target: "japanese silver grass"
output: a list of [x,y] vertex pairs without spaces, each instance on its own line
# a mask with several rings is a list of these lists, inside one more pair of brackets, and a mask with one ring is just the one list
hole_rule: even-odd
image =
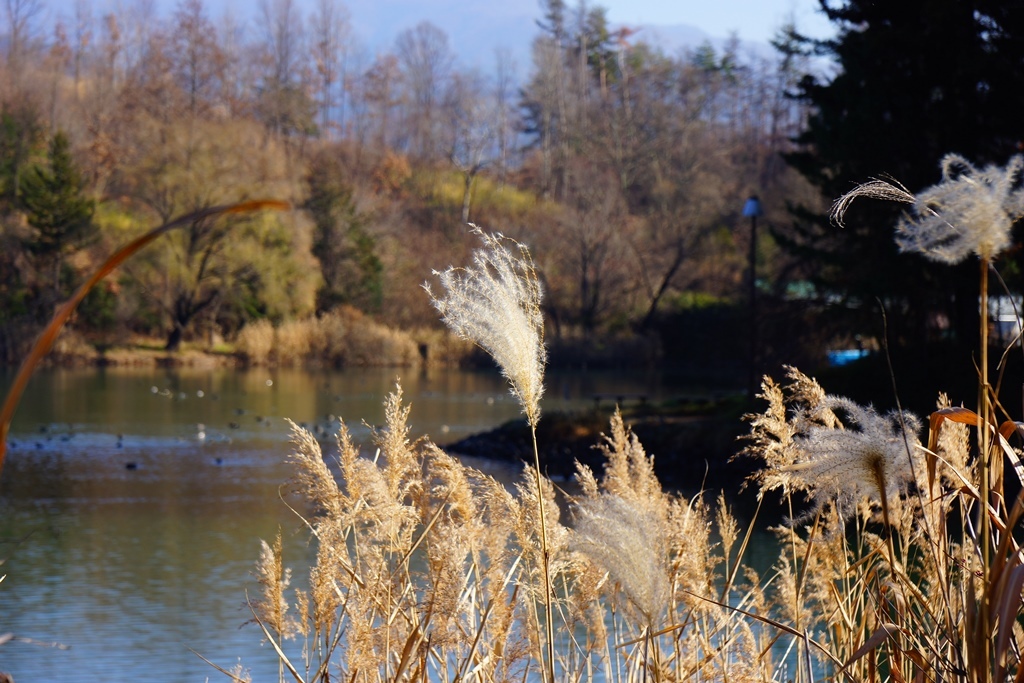
[[883,510],[915,484],[924,470],[918,437],[921,422],[911,413],[891,412],[883,416],[870,406],[863,406],[843,397],[826,394],[816,382],[791,367],[787,373],[794,382],[785,389],[766,377],[762,395],[770,404],[764,415],[751,416],[753,445],[745,450],[763,459],[766,466],[755,476],[761,493],[780,488],[783,492],[804,491],[813,501],[812,509],[799,519],[806,519],[829,505],[834,506],[840,519],[848,518],[863,498],[882,504]]
[[473,251],[473,265],[466,268],[450,267],[442,272],[434,271],[447,293],[444,297],[435,297],[428,284],[423,285],[446,325],[457,335],[477,344],[493,357],[510,383],[512,392],[520,402],[531,428],[536,479],[541,560],[545,594],[544,611],[547,642],[547,663],[541,662],[542,676],[549,683],[555,682],[555,665],[552,587],[545,507],[536,431],[540,416],[539,402],[543,391],[543,377],[546,354],[543,342],[543,317],[540,307],[542,291],[528,247],[500,234],[489,235],[470,223],[472,230],[483,240],[483,248]]
[[[841,226],[844,213],[854,198],[862,196],[890,199],[913,204],[911,214],[901,218],[896,229],[896,241],[901,251],[916,251],[933,260],[955,264],[975,253],[980,260],[979,296],[980,308],[979,415],[982,428],[978,430],[982,501],[989,501],[992,483],[1001,481],[1002,460],[990,452],[990,429],[993,419],[990,397],[988,346],[988,272],[990,265],[1010,244],[1012,225],[1024,215],[1024,157],[1015,156],[1003,167],[991,165],[979,170],[960,155],[950,154],[941,161],[942,180],[913,197],[901,187],[884,181],[875,181],[859,186],[836,201],[831,215]],[[979,516],[984,585],[989,583],[991,544],[989,515],[983,514]],[[990,605],[986,593],[981,604],[982,622],[988,623]]]
[[992,260],[1009,246],[1011,227],[1024,213],[1024,191],[1021,172],[1024,167],[1024,157],[1014,156],[1005,167],[990,165],[980,171],[960,155],[949,154],[941,162],[942,180],[914,196],[898,183],[881,180],[874,180],[860,185],[841,197],[832,205],[831,218],[841,226],[845,213],[854,199],[864,197],[888,200],[912,204],[910,214],[901,218],[896,228],[896,242],[902,252],[918,252],[930,259],[951,264],[957,263],[974,254],[985,260]]
[[849,192],[843,195],[834,202],[830,211],[830,219],[841,227],[845,227],[843,222],[847,211],[853,200],[861,197],[907,203],[914,203],[916,197],[897,182],[877,179],[859,185]]
[[445,291],[443,298],[434,296],[428,283],[424,285],[443,321],[455,334],[477,344],[492,356],[511,385],[511,390],[521,404],[530,424],[535,427],[540,417],[539,402],[543,392],[543,379],[546,354],[543,342],[543,318],[540,306],[542,292],[532,258],[525,246],[500,234],[488,235],[475,226],[471,226],[485,245],[473,253],[473,265],[466,268],[450,267],[442,272],[434,271]]
[[649,627],[656,628],[669,601],[669,583],[663,552],[664,526],[653,511],[613,493],[605,493],[580,500],[574,509],[575,526],[572,547],[587,556],[620,584],[634,606],[641,612]]
[[870,406],[865,407],[843,397],[826,396],[823,403],[833,414],[840,413],[846,416],[847,425],[815,425],[794,439],[795,462],[779,468],[776,481],[790,488],[805,490],[813,497],[816,511],[829,501],[836,504],[841,517],[847,516],[863,496],[880,503],[886,508],[901,492],[916,481],[920,462],[918,434],[921,422],[909,412],[880,415]]

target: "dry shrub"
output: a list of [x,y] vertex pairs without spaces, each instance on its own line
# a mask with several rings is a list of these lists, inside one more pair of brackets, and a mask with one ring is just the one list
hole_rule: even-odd
[[343,317],[334,312],[330,312],[310,321],[309,336],[309,357],[325,364],[341,367],[345,362],[345,348],[344,339],[348,330]]
[[410,334],[377,323],[354,308],[344,307],[318,317],[285,322],[275,329],[269,321],[261,320],[249,324],[240,331],[236,340],[236,352],[249,364],[260,365],[273,362],[282,365],[309,363],[338,367],[349,366],[362,366],[409,367],[420,363],[419,347]]
[[419,353],[417,345],[407,333],[364,319],[355,324],[349,326],[346,341],[346,362],[353,365],[368,366],[380,365],[387,366],[414,366],[419,360]]
[[301,320],[284,321],[275,331],[274,338],[274,355],[276,362],[280,365],[290,365],[301,364],[310,353],[311,347],[312,330],[317,322],[314,317]]
[[94,360],[97,354],[95,348],[77,331],[68,327],[64,327],[57,338],[51,351],[51,359],[54,363],[71,365],[88,362]]
[[310,357],[316,361],[337,366],[411,366],[418,363],[420,357],[417,345],[411,335],[376,322],[356,309],[349,307],[341,307],[318,318],[310,335],[309,348]]
[[273,325],[268,320],[262,319],[247,324],[239,331],[235,343],[236,352],[248,363],[254,365],[264,365],[269,361],[271,352],[274,346],[274,332]]
[[373,188],[378,194],[399,195],[405,184],[412,177],[412,170],[408,158],[403,155],[388,151],[384,156],[380,163],[374,170],[372,174]]
[[411,335],[419,347],[425,350],[424,362],[429,365],[437,367],[463,367],[467,365],[469,360],[479,353],[478,347],[472,342],[461,338],[445,330],[434,328],[423,327],[412,331]]

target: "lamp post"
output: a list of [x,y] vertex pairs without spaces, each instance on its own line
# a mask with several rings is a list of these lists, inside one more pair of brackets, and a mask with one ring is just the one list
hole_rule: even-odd
[[757,345],[758,341],[757,326],[756,285],[757,218],[763,214],[762,206],[757,195],[752,195],[747,198],[742,211],[742,216],[750,218],[749,275],[749,302],[750,308],[749,333],[750,343],[749,354],[748,397],[752,402],[757,392]]

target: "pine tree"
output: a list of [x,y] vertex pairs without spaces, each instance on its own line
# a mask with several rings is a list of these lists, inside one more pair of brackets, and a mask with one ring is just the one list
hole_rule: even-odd
[[369,217],[358,209],[352,189],[344,179],[340,161],[337,156],[325,153],[313,159],[308,177],[309,195],[305,207],[314,223],[312,253],[320,262],[324,284],[317,294],[317,311],[323,312],[343,303],[371,312],[380,310],[383,293],[383,265],[376,253],[376,242],[368,230]]
[[[835,59],[836,75],[828,80],[805,75],[795,95],[813,110],[805,132],[796,139],[799,151],[788,156],[788,162],[819,188],[827,201],[874,177],[891,177],[915,192],[938,181],[940,158],[953,151],[978,164],[1003,163],[1022,146],[1019,113],[1024,107],[1024,92],[1020,78],[1024,57],[1021,3],[974,0],[906,0],[899,2],[847,1],[839,5],[821,0],[822,9],[839,30],[836,38],[827,41],[797,40],[804,48]],[[890,342],[916,345],[943,335],[966,342],[977,338],[976,264],[939,268],[919,257],[898,254],[892,233],[900,207],[866,202],[848,214],[845,230],[829,224],[827,216],[798,206],[792,230],[782,235],[788,246],[805,257],[821,298],[845,303],[843,325],[849,333],[882,331],[877,301],[887,308]]]
[[32,238],[26,243],[26,248],[44,264],[53,267],[53,290],[58,299],[61,294],[61,274],[64,258],[86,245],[96,234],[96,227],[92,220],[95,208],[94,201],[84,196],[84,181],[71,156],[69,140],[63,132],[58,132],[51,141],[45,164],[33,166],[20,179],[20,203],[33,230]]

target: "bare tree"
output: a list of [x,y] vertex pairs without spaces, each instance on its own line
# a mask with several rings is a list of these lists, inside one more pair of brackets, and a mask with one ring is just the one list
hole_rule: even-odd
[[73,34],[73,71],[76,100],[79,96],[79,89],[83,64],[93,39],[93,14],[90,0],[75,0]]
[[153,34],[160,32],[160,24],[157,13],[156,0],[124,0],[127,4],[118,8],[116,13],[121,29],[122,53],[125,71],[137,68],[147,57]]
[[305,37],[297,3],[293,0],[261,0],[259,24],[263,39],[260,46],[263,57],[265,71],[259,85],[259,114],[270,131],[287,137],[308,134],[315,125],[314,105],[307,90],[308,81],[306,71],[304,44]]
[[628,291],[626,276],[630,269],[627,250],[629,222],[625,204],[614,175],[585,159],[576,158],[570,170],[565,216],[560,220],[555,232],[558,269],[565,279],[559,284],[562,291],[561,304],[568,314],[566,318],[579,326],[579,330],[585,335],[594,332],[612,312],[625,312],[624,297]]
[[37,22],[44,8],[42,0],[4,0],[4,8],[8,29],[8,66],[15,77],[19,75],[32,41],[37,35],[39,30]]
[[445,106],[450,118],[449,147],[449,159],[463,175],[463,197],[461,218],[463,223],[469,223],[473,186],[479,173],[494,160],[496,152],[495,142],[499,121],[495,100],[488,96],[486,85],[478,73],[456,73],[452,78]]
[[178,85],[186,98],[189,115],[193,120],[215,105],[221,90],[220,84],[227,59],[221,50],[216,28],[207,16],[203,0],[180,0],[172,19],[172,40],[174,71]]
[[98,70],[100,81],[100,89],[111,95],[117,86],[122,74],[122,53],[124,48],[122,30],[122,26],[115,13],[108,13],[103,16],[100,48],[101,52],[102,62]]
[[400,103],[399,94],[400,73],[397,58],[392,55],[379,56],[361,79],[361,95],[359,99],[365,104],[368,137],[372,146],[382,153],[392,146],[394,141],[393,125],[396,107]]
[[[631,244],[640,266],[637,270],[645,302],[640,327],[647,328],[654,322],[660,305],[668,294],[697,284],[700,277],[709,278],[720,276],[712,268],[713,259],[709,258],[707,238],[720,223],[722,215],[727,213],[727,201],[736,191],[735,183],[728,180],[728,171],[720,156],[716,167],[716,151],[712,145],[687,149],[685,142],[653,162],[652,179],[649,206],[645,212],[642,230],[638,230]],[[702,285],[710,289],[713,283],[705,281]]]
[[46,64],[49,68],[50,88],[49,97],[50,109],[49,116],[51,136],[55,134],[60,126],[58,126],[58,103],[59,85],[66,71],[72,60],[72,51],[66,30],[62,22],[58,21],[54,27],[54,36],[47,55]]
[[252,115],[254,94],[256,90],[256,84],[261,76],[257,59],[248,59],[248,52],[256,52],[246,41],[248,32],[244,23],[231,11],[226,10],[217,21],[218,31],[218,44],[223,60],[223,69],[220,85],[221,90],[218,99],[226,109],[225,114],[228,118],[235,117],[247,117]]
[[294,0],[260,0],[259,27],[263,39],[262,43],[268,58],[268,80],[286,86],[294,83],[299,79],[301,67],[302,44],[305,39],[298,7]]
[[494,87],[494,96],[496,120],[495,125],[498,173],[500,182],[504,183],[510,163],[510,156],[515,141],[514,132],[518,127],[518,122],[515,118],[513,97],[516,87],[516,64],[508,49],[497,49],[496,54],[496,63]]
[[312,54],[315,70],[317,102],[320,112],[320,123],[321,135],[327,135],[334,122],[333,113],[339,105],[343,108],[344,89],[337,86],[343,79],[345,45],[349,41],[350,28],[348,11],[335,0],[318,0],[316,9],[310,20],[310,32],[312,36]]
[[450,50],[447,33],[429,22],[424,21],[398,35],[396,39],[396,55],[402,70],[404,88],[407,94],[405,127],[410,137],[410,150],[413,155],[423,158],[435,158],[444,150],[440,138],[439,123],[441,94],[445,92],[455,56]]

